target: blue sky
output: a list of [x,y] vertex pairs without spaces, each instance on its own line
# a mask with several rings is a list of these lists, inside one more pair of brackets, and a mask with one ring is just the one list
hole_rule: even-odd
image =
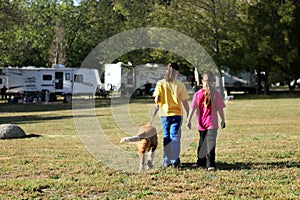
[[74,0],[74,5],[78,5],[80,1],[81,0]]

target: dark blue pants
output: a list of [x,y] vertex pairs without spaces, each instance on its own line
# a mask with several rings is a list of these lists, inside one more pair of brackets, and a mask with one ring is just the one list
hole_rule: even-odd
[[197,165],[200,166],[207,167],[205,168],[212,167],[216,167],[215,158],[215,150],[217,134],[217,129],[208,129],[210,130],[200,131],[199,129],[199,140],[197,154],[198,159],[197,161]]

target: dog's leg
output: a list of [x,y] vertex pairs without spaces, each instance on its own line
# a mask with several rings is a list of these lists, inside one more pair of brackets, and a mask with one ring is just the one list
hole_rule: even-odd
[[145,153],[140,153],[140,165],[139,172],[141,172],[145,171],[146,160],[145,157]]
[[153,152],[152,150],[148,152],[148,160],[147,164],[149,169],[152,169],[153,167],[154,154],[154,150]]

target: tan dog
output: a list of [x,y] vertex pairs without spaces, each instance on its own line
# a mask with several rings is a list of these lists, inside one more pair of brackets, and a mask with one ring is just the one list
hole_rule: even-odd
[[[138,148],[140,160],[140,165],[139,172],[145,171],[146,162],[147,161],[148,168],[150,169],[153,167],[154,151],[156,150],[158,143],[157,132],[155,127],[150,124],[148,124],[140,127],[136,136],[122,138],[120,142],[120,143],[127,142],[137,142],[136,144]],[[146,158],[145,153],[148,152],[148,159],[146,160]]]

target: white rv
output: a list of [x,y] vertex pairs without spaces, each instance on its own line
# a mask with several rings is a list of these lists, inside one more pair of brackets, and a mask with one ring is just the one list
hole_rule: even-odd
[[121,85],[121,78],[124,73],[124,69],[125,70],[122,66],[123,62],[119,62],[115,64],[105,64],[104,75],[104,89],[107,91],[113,91],[111,90],[117,91],[120,89]]
[[82,68],[67,68],[62,65],[53,65],[52,68],[40,68],[29,66],[31,67],[10,67],[2,68],[0,72],[0,87],[2,88],[4,85],[8,88],[7,93],[11,95],[23,94],[36,93],[40,93],[48,95],[72,95],[83,94],[94,95],[96,91],[100,86],[100,80],[98,70],[94,69]]
[[221,71],[223,84],[226,90],[228,95],[229,95],[231,91],[242,91],[250,93],[254,93],[256,90],[256,84],[257,86],[256,78],[255,74],[243,71],[234,74],[230,73],[229,69],[228,68],[224,68],[226,69]]
[[[165,76],[166,70],[166,65],[149,63],[140,65],[133,68],[132,67],[128,68],[121,62],[114,64],[105,64],[105,70],[104,74],[105,74],[104,80],[105,90],[107,91],[111,90],[116,91],[121,91],[125,90],[130,93],[135,91],[134,95],[142,95],[143,91],[143,87],[147,84],[155,85],[157,81],[161,79]],[[182,81],[186,81],[186,77],[179,73],[178,79]]]

